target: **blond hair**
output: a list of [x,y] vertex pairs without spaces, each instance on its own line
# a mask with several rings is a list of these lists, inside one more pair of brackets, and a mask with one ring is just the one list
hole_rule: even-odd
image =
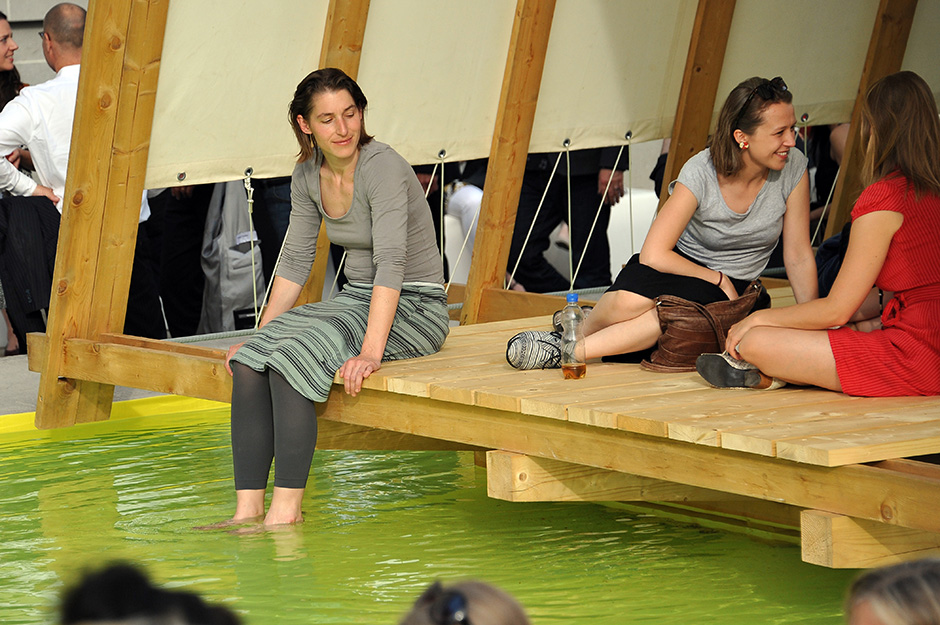
[[850,588],[846,604],[847,619],[862,603],[866,603],[885,625],[940,625],[940,558],[926,558],[865,572],[854,581]]

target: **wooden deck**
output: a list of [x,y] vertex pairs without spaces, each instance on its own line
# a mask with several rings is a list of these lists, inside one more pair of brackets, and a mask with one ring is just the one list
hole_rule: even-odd
[[798,531],[806,561],[833,567],[871,566],[940,549],[940,466],[907,458],[940,452],[940,398],[854,398],[827,390],[790,387],[768,392],[712,389],[695,374],[663,374],[646,371],[634,364],[592,363],[584,380],[563,380],[558,370],[516,371],[504,361],[505,341],[519,329],[548,327],[549,316],[455,327],[440,353],[419,359],[386,364],[368,380],[357,398],[333,392],[320,419],[485,449],[490,496],[516,501],[576,500],[670,502],[694,516],[705,513]]
[[[486,466],[489,495],[512,501],[615,501],[650,507],[688,519],[769,530],[800,541],[805,561],[829,567],[868,567],[940,551],[940,467],[922,456],[940,453],[940,398],[857,398],[818,389],[790,387],[773,391],[723,390],[711,388],[695,374],[655,374],[633,364],[594,363],[583,380],[564,380],[558,370],[516,371],[505,362],[505,342],[518,330],[549,327],[549,315],[455,327],[439,353],[423,358],[387,363],[369,378],[356,398],[337,388],[321,408],[318,447],[325,449],[472,449]],[[69,339],[65,344],[62,374],[68,378],[224,401],[231,398],[231,379],[221,366],[225,354],[217,349],[103,333],[98,340]],[[48,347],[46,335],[30,335],[30,368],[38,369]],[[772,291],[775,306],[788,303],[788,290]],[[552,310],[558,299],[534,300],[541,310]]]

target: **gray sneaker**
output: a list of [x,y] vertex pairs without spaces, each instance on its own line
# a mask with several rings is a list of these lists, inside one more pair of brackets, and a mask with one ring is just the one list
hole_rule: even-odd
[[553,368],[559,368],[561,364],[561,334],[553,331],[532,331],[521,332],[515,335],[508,341],[506,353],[507,362],[515,368],[523,370]]

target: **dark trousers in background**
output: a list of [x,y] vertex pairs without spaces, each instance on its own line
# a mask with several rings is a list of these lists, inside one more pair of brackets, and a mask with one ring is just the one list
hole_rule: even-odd
[[[523,245],[549,180],[550,172],[541,170],[527,170],[524,176],[512,239],[507,270],[512,272],[522,249],[522,258],[513,278],[525,287],[527,291],[538,292],[568,291],[570,282],[550,264],[544,255],[550,244],[549,236],[561,221],[567,221],[568,191],[566,178],[556,173],[524,250]],[[577,269],[582,250],[587,249],[575,282],[575,289],[611,285],[610,252],[607,234],[610,217],[610,206],[605,204],[598,210],[601,198],[597,191],[597,174],[589,175],[575,175],[571,177],[571,222],[569,226],[570,244],[574,254],[573,269]],[[588,236],[597,213],[597,222],[588,242]]]

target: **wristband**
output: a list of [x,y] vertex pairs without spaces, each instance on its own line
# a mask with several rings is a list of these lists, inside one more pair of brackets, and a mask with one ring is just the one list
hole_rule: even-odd
[[716,286],[720,286],[724,276],[723,272],[719,271],[719,278],[716,284]]

